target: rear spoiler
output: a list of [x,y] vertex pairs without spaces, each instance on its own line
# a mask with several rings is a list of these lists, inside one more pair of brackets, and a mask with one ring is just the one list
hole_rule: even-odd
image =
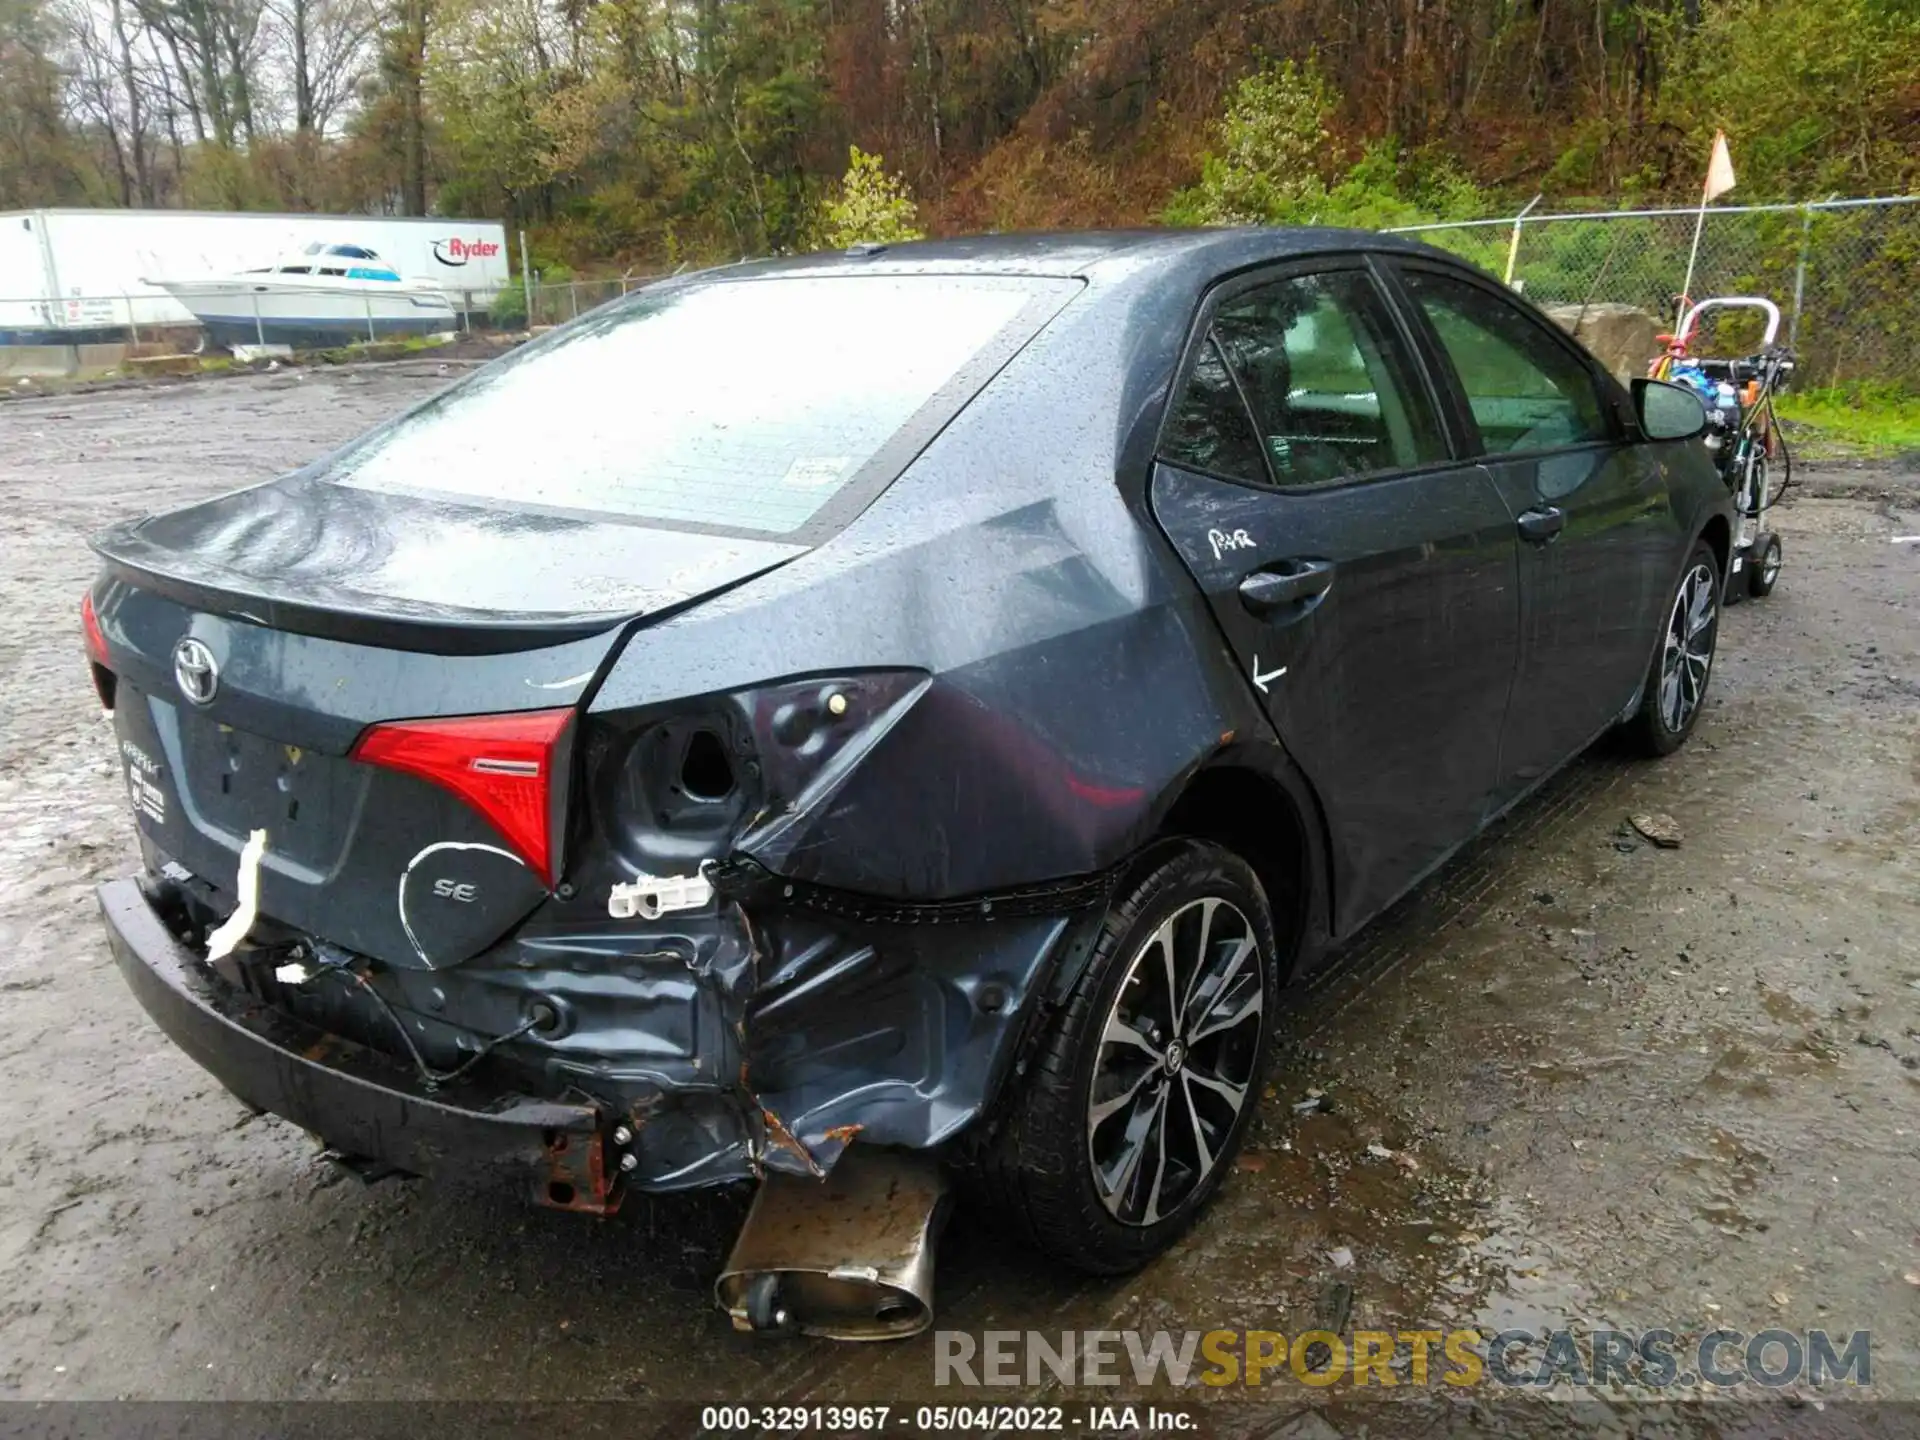
[[428,605],[386,596],[377,600],[342,588],[305,586],[298,598],[274,592],[254,577],[225,576],[204,561],[196,562],[205,572],[192,578],[167,570],[139,552],[147,548],[123,529],[108,532],[91,543],[111,578],[164,596],[187,607],[293,633],[394,649],[442,655],[499,654],[541,649],[597,635],[638,618],[635,612],[576,614],[517,614]]

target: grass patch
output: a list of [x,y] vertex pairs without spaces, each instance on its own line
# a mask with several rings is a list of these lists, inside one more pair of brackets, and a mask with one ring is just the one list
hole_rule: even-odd
[[1803,459],[1878,458],[1920,452],[1920,397],[1891,387],[1859,384],[1800,392],[1789,391],[1777,400],[1778,413],[1789,425],[1789,441]]

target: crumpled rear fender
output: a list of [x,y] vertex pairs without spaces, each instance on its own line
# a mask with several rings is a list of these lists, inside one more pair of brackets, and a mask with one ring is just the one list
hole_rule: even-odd
[[[953,1140],[991,1108],[1040,1013],[1047,982],[1099,925],[1107,893],[1104,876],[935,907],[881,902],[775,877],[746,860],[714,869],[720,898],[706,913],[603,924],[565,903],[483,957],[443,972],[384,972],[375,979],[432,1063],[451,1067],[469,1052],[476,1036],[511,1030],[537,1001],[562,1015],[561,1033],[509,1046],[504,1053],[534,1093],[594,1100],[613,1127],[629,1129],[635,1162],[622,1178],[645,1189],[680,1189],[749,1177],[768,1169],[820,1176],[852,1142],[931,1150]],[[285,999],[300,1016],[336,1033],[380,1039],[378,1022],[352,986],[317,986]]]

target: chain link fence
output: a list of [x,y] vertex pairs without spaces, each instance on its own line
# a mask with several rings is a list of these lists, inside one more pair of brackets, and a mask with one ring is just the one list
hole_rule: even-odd
[[[1865,385],[1920,395],[1920,196],[1786,206],[1710,207],[1706,212],[1691,296],[1752,295],[1773,299],[1783,311],[1783,339],[1799,353],[1796,389]],[[1398,231],[1452,252],[1504,277],[1512,257],[1512,280],[1528,297],[1543,305],[1627,304],[1653,315],[1662,331],[1672,329],[1699,211],[1690,209],[1540,215],[1415,227]],[[1758,349],[1761,325],[1751,312],[1732,312],[1696,339],[1698,353],[1735,355]]]
[[[1789,205],[1711,207],[1706,213],[1692,295],[1761,295],[1776,301],[1785,315],[1784,337],[1799,353],[1797,388],[1869,386],[1920,396],[1920,196]],[[1648,313],[1663,331],[1671,327],[1699,212],[1687,209],[1536,215],[1413,227],[1402,231],[1506,276],[1536,302],[1551,305],[1625,304]],[[134,354],[199,348],[206,339],[175,300],[152,294],[0,301],[0,354],[31,337],[55,345],[130,343]],[[522,331],[560,324],[648,283],[654,276],[628,275],[603,279],[513,280],[497,292],[450,292],[452,332]],[[1749,312],[1732,312],[1697,340],[1702,354],[1748,354],[1759,342],[1758,323]],[[383,338],[393,330],[378,312],[348,316],[340,341]]]
[[[591,309],[643,286],[658,277],[649,275],[629,275],[620,277],[587,280],[537,281],[530,287],[532,299],[531,325],[536,328],[564,323]],[[496,305],[496,314],[503,309],[520,313],[526,313],[525,299],[516,308],[512,298],[503,293],[501,303]]]

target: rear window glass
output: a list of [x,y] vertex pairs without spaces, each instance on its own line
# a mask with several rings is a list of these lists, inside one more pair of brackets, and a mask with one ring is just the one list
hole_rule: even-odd
[[620,302],[485,370],[339,457],[328,479],[364,488],[451,497],[515,507],[616,517],[725,532],[786,536],[807,528],[841,496],[844,508],[868,502],[1077,287],[1073,282],[1012,277],[869,275],[705,282]]

